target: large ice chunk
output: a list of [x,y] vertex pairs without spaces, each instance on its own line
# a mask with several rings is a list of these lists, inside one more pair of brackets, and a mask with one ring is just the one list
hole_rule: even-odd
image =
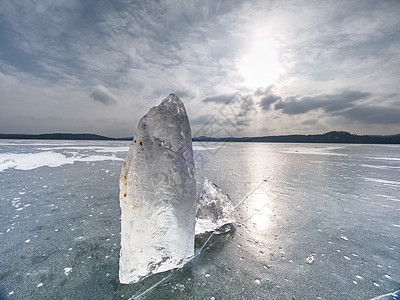
[[227,194],[223,193],[221,189],[216,185],[210,181],[206,178],[204,182],[203,188],[200,194],[199,199],[196,215],[196,225],[195,230],[196,234],[199,234],[211,231],[214,231],[219,228],[226,224],[233,223],[235,222],[234,206],[232,204],[231,200]]
[[119,275],[120,283],[134,283],[149,275],[181,267],[194,255],[195,220],[197,200],[197,190],[194,175],[194,165],[190,126],[184,105],[176,95],[170,94],[167,98],[163,99],[160,105],[154,107],[141,119],[122,168],[120,180],[121,232],[121,245]]

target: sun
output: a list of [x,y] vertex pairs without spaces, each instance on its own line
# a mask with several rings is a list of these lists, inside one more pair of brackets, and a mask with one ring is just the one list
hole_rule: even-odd
[[279,77],[280,67],[277,56],[277,52],[272,42],[266,38],[257,38],[248,54],[243,57],[239,64],[239,70],[244,79],[245,85],[255,88],[256,87],[267,86],[271,84]]

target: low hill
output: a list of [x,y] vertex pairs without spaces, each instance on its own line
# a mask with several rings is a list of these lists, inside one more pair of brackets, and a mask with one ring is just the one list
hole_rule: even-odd
[[[252,137],[242,137],[238,138],[234,137],[230,137],[218,138],[202,136],[193,138],[192,141],[207,142],[269,142],[274,143],[278,142],[285,143],[344,143],[367,144],[400,144],[400,134],[392,135],[358,135],[343,131],[332,131],[324,134],[306,135],[288,135],[274,136]],[[118,138],[114,138],[93,134],[86,133],[84,134],[60,133],[52,133],[50,134],[40,134],[36,135],[26,134],[0,134],[0,139],[23,139],[56,140],[127,140],[132,140],[134,137]]]
[[324,134],[308,135],[290,135],[274,136],[252,137],[232,138],[234,137],[219,138],[215,138],[202,136],[197,138],[193,138],[193,141],[212,142],[272,142],[295,143],[345,143],[368,144],[400,144],[400,134],[383,136],[381,135],[357,135],[342,131],[332,131]]
[[42,139],[49,140],[116,140],[116,139],[99,135],[86,133],[84,134],[61,133],[60,133],[53,133],[49,134],[40,134],[36,135],[28,134],[0,134],[0,139],[35,139],[44,140]]

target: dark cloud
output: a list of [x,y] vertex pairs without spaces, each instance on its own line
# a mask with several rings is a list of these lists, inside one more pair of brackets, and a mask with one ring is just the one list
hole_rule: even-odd
[[[381,125],[400,124],[400,109],[397,107],[389,107],[365,104],[365,100],[372,96],[370,93],[358,91],[345,91],[339,94],[321,95],[313,97],[290,97],[284,100],[281,100],[274,105],[275,110],[280,110],[284,113],[290,115],[304,114],[313,110],[321,109],[326,117],[336,117],[341,116],[351,122],[356,122],[366,124],[377,124]],[[316,118],[303,121],[302,125],[312,125],[316,123]]]
[[304,97],[300,98],[296,97],[290,97],[285,100],[281,100],[275,104],[274,109],[277,110],[282,110],[283,113],[291,115],[302,114],[303,114],[312,110],[320,108],[326,104],[323,102],[312,97]]
[[283,113],[291,115],[303,114],[313,110],[320,109],[327,113],[337,112],[345,110],[353,107],[357,105],[358,101],[362,101],[366,99],[372,94],[358,91],[345,91],[339,94],[325,95],[321,95],[313,97],[290,97],[284,100],[281,100],[274,105],[275,110],[282,110]]
[[328,112],[341,111],[347,108],[353,107],[355,105],[357,101],[366,99],[367,98],[371,96],[371,94],[369,93],[357,91],[346,91],[340,94],[331,95],[327,95],[320,97],[325,101],[326,105],[323,108],[325,112]]
[[[241,130],[241,127],[247,127],[251,125],[251,119],[252,121],[251,113],[255,112],[254,101],[254,95],[250,93],[251,94],[244,94],[237,92],[238,93],[230,94],[219,95],[212,97],[208,97],[202,100],[202,102],[207,103],[224,104],[215,112],[214,117],[219,120],[221,126],[233,128],[236,130]],[[205,116],[201,116],[202,119]],[[197,118],[195,121],[197,122]]]
[[254,109],[254,102],[253,97],[251,94],[247,95],[243,95],[239,93],[236,94],[237,99],[240,104],[242,110],[239,116],[243,116],[247,114],[247,112],[253,111]]
[[263,88],[264,87],[257,88],[254,92],[254,96],[257,97],[263,97],[268,95],[273,94],[273,89],[276,88],[275,85],[272,84],[267,87]]
[[264,110],[268,110],[271,108],[271,104],[278,102],[276,101],[281,101],[282,99],[281,97],[276,95],[271,94],[263,97],[262,98],[259,103],[260,107]]
[[93,90],[90,96],[94,101],[97,101],[102,103],[106,105],[114,105],[117,103],[113,94],[105,87],[101,85],[97,85]]
[[222,114],[225,111],[231,110],[231,112],[240,117],[246,115],[250,111],[254,110],[254,102],[252,94],[248,94],[244,95],[238,92],[237,93],[225,95],[219,95],[211,97],[207,97],[201,101],[207,103],[226,104],[219,110]]
[[266,88],[259,88],[254,92],[254,96],[260,98],[260,100],[258,103],[260,107],[264,110],[270,110],[272,104],[282,100],[281,96],[275,95],[271,90],[275,87],[272,85]]
[[362,123],[369,124],[379,124],[383,125],[398,124],[400,125],[400,109],[396,107],[371,106],[370,106],[357,106],[345,111],[341,115],[350,120]]
[[224,125],[229,125],[229,124],[239,130],[243,126],[249,126],[250,119],[250,113],[254,111],[254,104],[253,95],[251,94],[244,95],[240,93],[236,93],[231,96],[225,104],[218,112],[224,119],[222,123]]

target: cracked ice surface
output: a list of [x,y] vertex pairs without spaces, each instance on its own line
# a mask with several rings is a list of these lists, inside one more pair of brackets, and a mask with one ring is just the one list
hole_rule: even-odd
[[134,140],[131,144],[121,171],[120,184],[120,204],[122,213],[121,226],[120,283],[134,283],[149,275],[181,267],[194,256],[195,215],[197,199],[197,190],[194,175],[194,165],[190,126],[184,105],[176,95],[172,94],[164,99],[159,106],[151,108],[149,112],[140,120]]

